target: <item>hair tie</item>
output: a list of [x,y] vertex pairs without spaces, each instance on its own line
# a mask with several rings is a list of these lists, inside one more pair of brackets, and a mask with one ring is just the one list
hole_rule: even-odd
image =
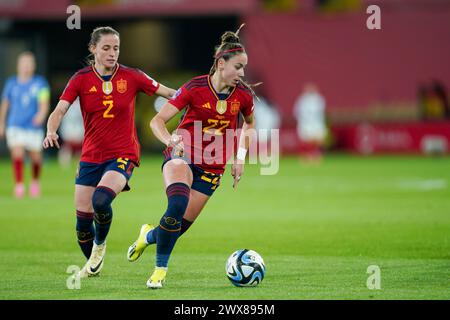
[[226,53],[238,51],[244,51],[244,48],[240,47],[241,48],[236,48],[223,51],[217,54],[215,58],[218,59],[224,55]]

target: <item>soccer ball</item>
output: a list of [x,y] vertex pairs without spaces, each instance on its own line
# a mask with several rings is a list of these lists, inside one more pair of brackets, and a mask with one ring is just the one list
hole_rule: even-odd
[[266,267],[262,257],[255,251],[246,249],[242,249],[234,252],[228,259],[226,265],[226,275],[233,285],[243,287],[255,286],[259,284],[263,279],[266,271]]

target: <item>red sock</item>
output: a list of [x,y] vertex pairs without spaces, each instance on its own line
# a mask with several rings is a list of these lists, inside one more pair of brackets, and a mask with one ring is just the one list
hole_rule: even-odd
[[33,162],[32,165],[32,179],[34,180],[38,180],[40,176],[41,168],[41,163],[39,162]]
[[23,183],[23,159],[17,158],[19,159],[13,159],[13,169],[15,181],[16,184],[21,183]]

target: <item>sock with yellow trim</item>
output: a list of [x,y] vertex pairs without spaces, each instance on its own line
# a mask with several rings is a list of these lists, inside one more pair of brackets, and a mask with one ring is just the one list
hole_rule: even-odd
[[93,225],[94,216],[94,212],[84,212],[77,210],[76,213],[76,218],[77,222],[76,224],[76,228],[78,243],[83,253],[88,260],[92,250],[95,233],[94,224]]
[[[157,238],[159,227],[158,225],[157,227],[151,230],[147,233],[146,239],[146,243],[149,245],[154,244],[157,242]],[[190,227],[193,223],[193,221],[190,221],[184,218],[182,218],[180,234],[179,233],[179,237],[185,233]]]
[[95,190],[93,194],[92,201],[92,205],[94,209],[95,237],[94,241],[98,245],[104,243],[111,226],[113,215],[113,211],[111,205],[112,202],[116,196],[116,193],[111,189],[105,186],[98,186]]
[[159,228],[158,228],[156,256],[156,267],[167,267],[170,255],[180,234],[182,218],[186,210],[189,201],[190,187],[183,183],[174,183],[167,187],[166,192],[168,199],[168,207],[163,217],[161,218]]

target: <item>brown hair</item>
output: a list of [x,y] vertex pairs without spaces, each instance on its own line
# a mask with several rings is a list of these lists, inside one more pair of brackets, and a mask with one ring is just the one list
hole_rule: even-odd
[[[110,34],[118,36],[120,38],[120,33],[111,27],[107,26],[105,27],[98,27],[96,28],[92,31],[90,40],[88,44],[88,48],[89,50],[91,46],[95,46],[100,40],[102,35],[106,35]],[[93,64],[94,61],[92,52],[87,57],[86,61],[87,59],[88,64]]]
[[19,54],[17,59],[20,59],[21,57],[28,56],[33,57],[31,58],[36,59],[34,53],[30,51],[26,50],[28,51],[24,51]]
[[[213,65],[210,70],[209,75],[213,75],[217,69],[218,59],[223,58],[226,62],[232,57],[238,54],[245,53],[245,47],[240,43],[240,39],[238,35],[241,29],[245,24],[242,24],[236,32],[226,31],[221,37],[221,45],[216,46],[214,56],[214,61]],[[242,79],[241,82],[246,88],[250,90],[255,97],[258,98],[252,88],[257,86],[261,84],[261,83],[254,84],[250,85]]]

